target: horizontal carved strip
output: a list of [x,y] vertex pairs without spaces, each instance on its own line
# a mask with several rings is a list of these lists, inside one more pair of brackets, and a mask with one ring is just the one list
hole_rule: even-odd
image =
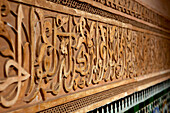
[[169,29],[168,23],[169,25],[170,23],[170,21],[166,18],[152,10],[143,5],[137,1],[135,0],[92,0],[98,2],[112,8],[117,10],[119,11],[135,17],[148,22],[159,26],[162,27],[168,28]]
[[[168,21],[169,22],[164,22],[166,21],[161,19],[165,18],[163,17],[162,17],[158,19],[154,19],[159,17],[155,17],[151,20],[154,20],[152,21],[148,19],[149,18],[149,16],[145,16],[146,19],[144,19],[144,17],[136,16],[134,15],[138,15],[135,11],[125,10],[127,9],[123,10],[118,10],[121,11],[126,14],[127,14],[126,16],[122,16],[118,13],[121,13],[119,12],[115,14],[116,11],[113,10],[113,11],[97,3],[98,2],[100,1],[94,2],[91,0],[84,0],[86,1],[82,0],[76,1],[72,0],[68,0],[64,2],[65,1],[61,1],[47,0],[58,4],[66,5],[65,6],[78,9],[87,12],[94,14],[101,15],[101,16],[109,18],[114,19],[121,21],[125,23],[129,23],[138,27],[140,27],[148,30],[152,30],[156,32],[160,32],[161,33],[166,34],[166,32],[162,32],[161,30],[156,29],[153,27],[149,27],[143,24],[144,23],[140,24],[142,23],[136,21],[131,18],[127,18],[127,16],[128,15],[131,15],[133,18],[133,16],[138,19],[143,20],[152,24],[159,25],[154,22],[153,21],[158,21],[160,25],[161,24],[164,23],[164,25],[168,27],[169,23],[170,24],[169,20],[165,20]],[[118,6],[119,7],[118,9],[116,8],[117,11],[119,8],[122,9],[122,7]],[[103,1],[104,3],[101,4],[105,4],[105,2]],[[159,21],[161,20],[163,22],[161,22]],[[132,1],[133,3],[133,0],[129,0]],[[157,15],[156,12],[155,14]],[[167,29],[166,27],[165,29]]]
[[[99,87],[93,88],[86,90],[78,92],[63,96],[59,96],[58,98],[54,98],[53,100],[44,101],[43,103],[38,103],[29,107],[28,105],[27,108],[21,109],[17,108],[15,109],[19,109],[15,111],[18,112],[22,112],[23,110],[27,112],[32,112],[39,111],[50,108],[55,106],[62,105],[65,103],[89,96],[97,94],[105,90],[113,89],[117,87],[130,84],[136,82],[142,81],[144,80],[142,79],[134,78],[132,79],[119,81],[103,85]],[[146,84],[142,84],[141,86],[136,87],[130,91],[128,91],[128,90],[120,95],[116,95],[105,100],[101,100],[98,102],[91,105],[86,106],[85,108],[81,108],[80,110],[82,112],[81,110],[91,110],[95,108],[103,105],[111,101],[118,99],[127,95],[129,95],[135,91],[139,91],[156,84],[164,81],[168,79],[169,79],[169,70],[167,70],[159,73],[155,73],[147,75],[144,75],[148,77],[144,79],[145,80],[146,80],[150,78],[154,78],[160,76],[160,79],[155,80],[150,82]],[[168,75],[164,77],[164,76],[161,78],[162,75]]]
[[[158,33],[163,34],[167,36],[170,36],[169,34],[169,30],[166,30],[156,26],[156,25],[151,24],[147,22],[142,21],[144,20],[139,21],[141,20],[137,18],[135,19],[133,19],[133,17],[126,14],[124,16],[119,14],[121,14],[121,12],[115,11],[117,10],[110,12],[108,11],[112,9],[108,9],[107,11],[103,10],[99,8],[96,7],[101,5],[98,4],[97,2],[96,4],[92,4],[96,6],[95,7],[90,5],[90,4],[86,6],[88,6],[92,7],[90,8],[86,7],[87,10],[82,9],[78,9],[80,10],[88,12],[93,14],[100,15],[103,17],[105,17],[118,20],[119,21],[126,23],[129,23],[140,28],[152,31]],[[39,0],[30,1],[24,0],[19,0],[21,1],[15,0],[11,0],[14,1],[30,5],[32,5],[37,7],[46,8],[50,10],[64,12],[62,13],[67,13],[71,14],[76,15],[76,14],[75,10],[71,9],[67,9],[65,6],[63,9],[63,5],[66,5],[68,7],[75,8],[77,7],[71,7],[71,5],[67,5],[67,1],[66,4],[61,4],[61,5],[59,4],[55,5],[55,2],[54,4],[50,4],[54,2],[49,2],[45,2],[45,0],[41,0],[41,2],[39,2]],[[85,4],[88,4],[84,2],[82,3],[86,5],[82,5],[85,6],[87,5]],[[100,6],[102,7],[100,8],[104,7],[105,10],[106,8],[106,6]],[[90,11],[89,11],[90,9],[95,9]],[[167,22],[166,25],[169,25]],[[115,13],[116,12],[118,13]]]
[[[77,100],[66,103],[62,105],[57,106],[44,110],[40,111],[40,113],[53,112],[78,112],[76,113],[83,112],[87,112],[95,108],[97,108],[115,100],[119,99],[125,96],[132,94],[134,92],[142,90],[143,89],[138,90],[137,88],[141,86],[143,84],[148,84],[161,78],[161,79],[170,75],[168,74],[164,75],[163,75],[155,77],[145,80],[138,82],[131,83],[126,85],[122,85],[122,86],[107,90],[99,93],[82,98],[81,98]],[[148,85],[150,86],[144,87],[147,88],[152,85]],[[160,83],[162,81],[160,81],[156,83]],[[156,84],[151,84],[154,85]]]

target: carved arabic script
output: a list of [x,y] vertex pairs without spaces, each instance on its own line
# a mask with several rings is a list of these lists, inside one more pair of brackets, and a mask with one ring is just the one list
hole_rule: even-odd
[[[41,9],[32,7],[26,7],[18,4],[16,12],[10,9],[10,4],[5,0],[0,0],[0,5],[5,7],[0,13],[0,40],[5,40],[5,48],[0,47],[1,58],[5,58],[5,63],[3,68],[4,74],[0,79],[0,101],[3,106],[10,107],[16,103],[20,95],[24,96],[24,101],[31,102],[40,93],[43,100],[46,100],[47,93],[50,93],[55,96],[55,95],[59,94],[62,89],[66,92],[73,90],[81,89],[90,85],[99,84],[103,81],[107,82],[108,81],[122,80],[123,79],[137,77],[137,76],[170,68],[169,54],[170,46],[169,48],[170,41],[153,35],[124,28],[88,19],[83,17],[79,17],[63,14],[45,11]],[[5,20],[8,16],[14,16],[16,20],[16,26]],[[25,92],[21,94],[21,87],[25,87]],[[9,93],[5,93],[9,91]],[[27,13],[22,12],[29,12]]]

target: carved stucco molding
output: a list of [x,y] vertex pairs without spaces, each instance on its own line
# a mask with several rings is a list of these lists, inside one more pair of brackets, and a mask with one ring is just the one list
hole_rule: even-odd
[[[148,26],[147,26],[142,23],[142,24],[139,22],[133,19],[130,19],[133,18],[133,17],[139,20],[141,20],[155,25],[163,28],[167,30],[167,32],[170,28],[169,27],[170,21],[166,18],[162,16],[156,12],[148,8],[134,0],[77,0],[79,1],[71,0],[67,0],[63,1],[57,0],[46,0],[57,4],[61,4],[65,6],[77,9],[94,14],[109,18],[121,21],[125,23],[129,23],[136,26],[144,28],[149,30]],[[155,27],[152,27],[153,30],[156,31]],[[122,16],[120,13],[124,14],[126,14]],[[130,16],[131,18],[127,18],[127,16]]]

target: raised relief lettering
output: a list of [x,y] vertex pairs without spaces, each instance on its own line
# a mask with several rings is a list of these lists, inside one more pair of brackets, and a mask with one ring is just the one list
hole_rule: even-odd
[[[73,92],[78,90],[107,82],[114,82],[119,80],[128,79],[150,73],[156,72],[170,68],[170,52],[166,52],[170,50],[170,41],[152,34],[148,34],[143,32],[125,28],[102,22],[96,20],[92,20],[82,16],[75,16],[49,11],[31,6],[27,6],[20,4],[9,3],[7,0],[0,0],[1,9],[0,12],[0,41],[5,42],[0,45],[0,59],[2,68],[0,78],[0,102],[3,107],[9,107],[15,105],[21,96],[23,98],[22,102],[28,103],[32,102],[38,98],[40,101],[49,99],[47,95],[56,96],[65,93]],[[114,0],[116,1],[107,0],[107,5],[109,4],[113,7],[118,4],[130,9],[129,13],[140,12],[142,8],[138,12],[139,4],[120,0]],[[12,17],[14,22],[12,22],[7,19]],[[10,8],[11,4],[16,10]],[[144,15],[147,11],[143,11]]]

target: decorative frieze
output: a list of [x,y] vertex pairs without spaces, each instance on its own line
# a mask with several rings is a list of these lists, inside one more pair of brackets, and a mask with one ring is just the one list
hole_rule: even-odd
[[[106,6],[116,10],[134,17],[140,19],[158,26],[162,27],[166,29],[170,29],[169,25],[170,23],[170,21],[166,18],[150,9],[149,9],[145,6],[141,4],[135,0],[91,0],[91,2],[94,2],[94,1],[102,4]],[[55,3],[65,5],[65,6],[73,8],[82,10],[86,12],[88,12],[94,14],[100,15],[104,17],[115,19],[121,21],[135,24],[134,21],[132,20],[128,20],[124,18],[119,15],[115,15],[114,12],[109,11],[105,10],[102,10],[99,8],[85,2],[89,2],[89,0],[77,0],[79,1],[71,0],[63,0],[65,1],[59,0],[47,0]],[[142,27],[141,24],[140,27]],[[92,3],[94,4],[96,3]]]
[[162,27],[169,28],[168,24],[166,23],[170,23],[170,21],[164,17],[162,15],[158,14],[145,6],[141,4],[135,0],[92,0],[98,2],[114,9],[122,12],[135,17],[148,22],[159,26]]
[[151,73],[166,70],[170,68],[170,43],[169,39],[166,39],[153,34],[127,28],[104,22],[90,19],[82,16],[77,16],[39,8],[35,6],[24,5],[20,3],[10,2],[6,0],[0,0],[1,11],[0,14],[0,66],[0,98],[1,108],[6,109],[5,110],[13,106],[18,102],[26,104],[40,102],[61,96],[78,91],[102,85],[107,83],[129,79]]

